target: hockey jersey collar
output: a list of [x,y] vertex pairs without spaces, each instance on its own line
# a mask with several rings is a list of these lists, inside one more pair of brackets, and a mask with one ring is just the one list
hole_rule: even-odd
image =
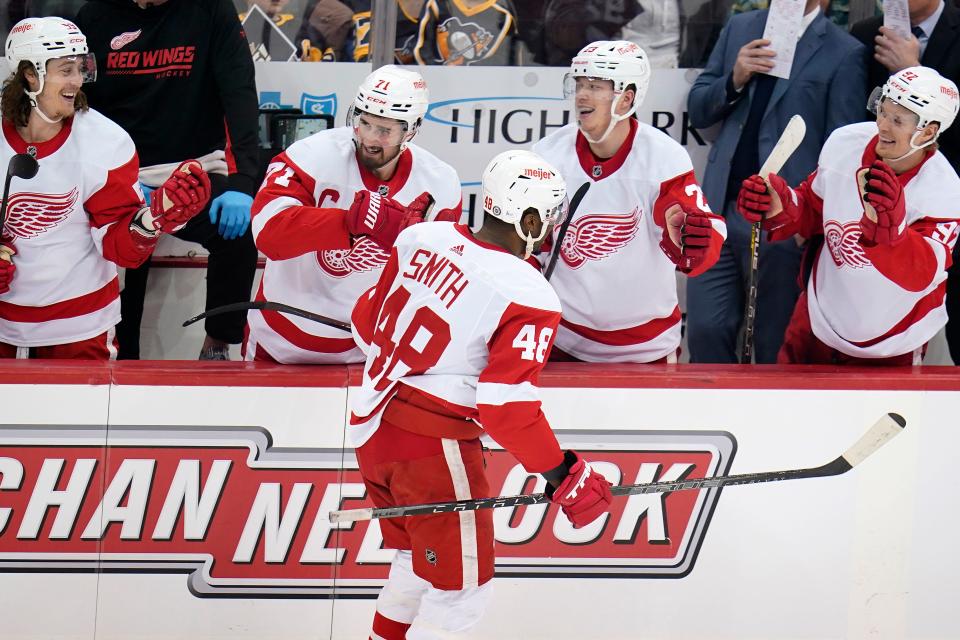
[[403,188],[411,172],[412,166],[412,154],[409,148],[405,148],[400,154],[394,174],[387,182],[382,181],[361,163],[357,159],[357,163],[362,181],[367,190],[378,193],[382,196],[393,197]]
[[68,138],[72,129],[73,117],[64,120],[62,129],[51,139],[43,142],[29,143],[23,139],[13,123],[7,120],[3,120],[2,125],[3,133],[6,140],[16,153],[28,153],[38,160],[51,155],[61,148]]
[[624,143],[612,157],[605,159],[598,158],[591,150],[588,142],[582,133],[578,130],[576,138],[576,150],[581,167],[587,176],[596,182],[615,173],[624,163],[632,148],[638,127],[637,119],[630,117],[629,121],[630,131]]
[[[927,148],[924,152],[924,156],[920,163],[913,168],[903,173],[897,175],[898,180],[904,188],[908,183],[920,170],[923,166],[937,151],[932,148]],[[875,135],[868,143],[864,151],[862,158],[861,167],[870,167],[877,158],[876,151],[876,145],[879,139],[879,135]]]
[[455,224],[454,227],[456,231],[475,244],[483,248],[504,253],[511,255],[509,251],[500,246],[485,242],[475,237],[467,226],[463,224]]

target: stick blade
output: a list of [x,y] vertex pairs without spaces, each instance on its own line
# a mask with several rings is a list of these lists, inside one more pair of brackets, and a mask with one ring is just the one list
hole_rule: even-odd
[[871,455],[905,428],[906,422],[903,417],[895,413],[888,413],[879,420],[852,446],[841,456],[852,468]]
[[791,118],[767,159],[763,163],[759,174],[765,181],[770,173],[779,173],[783,166],[804,139],[806,131],[805,121],[798,113]]

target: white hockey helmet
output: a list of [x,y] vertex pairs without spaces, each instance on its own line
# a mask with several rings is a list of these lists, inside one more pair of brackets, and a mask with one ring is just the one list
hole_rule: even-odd
[[5,53],[11,69],[16,72],[21,62],[26,61],[32,64],[38,76],[39,86],[37,92],[25,91],[35,107],[36,97],[43,89],[47,62],[54,59],[69,57],[78,57],[84,82],[93,82],[96,77],[95,57],[89,52],[86,38],[76,25],[68,20],[57,17],[43,17],[23,19],[13,27],[8,35],[5,46]]
[[[933,143],[946,130],[952,125],[960,109],[960,95],[956,84],[933,69],[921,66],[917,66],[904,69],[890,77],[884,85],[873,93],[869,106],[875,111],[880,100],[888,99],[915,113],[918,117],[917,131],[910,139],[911,151],[895,160],[899,160]],[[939,123],[939,128],[933,139],[922,145],[916,145],[916,138],[926,126],[934,122]]]
[[403,121],[409,134],[415,132],[426,112],[429,104],[429,96],[426,83],[420,73],[393,65],[386,65],[376,70],[365,78],[358,89],[352,110]]
[[938,135],[943,133],[953,122],[960,108],[960,97],[956,84],[941,75],[935,70],[927,67],[918,66],[905,69],[890,77],[881,89],[881,97],[891,99],[919,116],[918,128],[923,128],[934,121],[940,124]]
[[[570,70],[564,77],[564,97],[569,98],[575,95],[577,77],[586,77],[613,81],[614,100],[611,106],[611,122],[603,136],[590,142],[598,143],[608,135],[616,123],[634,114],[643,100],[648,89],[651,75],[651,68],[646,54],[642,48],[633,42],[625,41],[596,41],[584,47],[572,60]],[[632,108],[626,113],[618,115],[615,111],[618,97],[631,85],[635,88],[635,97]]]
[[[543,239],[552,224],[559,224],[566,212],[566,186],[564,180],[555,168],[535,153],[525,150],[509,150],[496,155],[486,167],[482,176],[481,194],[484,213],[514,226],[517,233],[526,243],[525,259],[531,254],[535,243]],[[543,224],[540,234],[536,236],[526,234],[520,224],[524,213],[531,208],[536,210]]]

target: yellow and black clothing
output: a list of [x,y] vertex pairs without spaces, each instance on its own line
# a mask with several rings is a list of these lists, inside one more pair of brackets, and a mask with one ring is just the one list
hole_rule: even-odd
[[[399,64],[415,64],[413,49],[417,41],[418,27],[418,16],[409,12],[405,2],[397,1],[397,13],[395,47],[395,61]],[[353,10],[353,40],[352,59],[357,62],[364,62],[369,61],[371,28],[371,10],[372,0],[351,0],[347,3]]]
[[427,0],[421,13],[417,41],[414,51],[415,60],[421,64],[464,65],[511,65],[517,62],[516,48],[517,44],[516,12],[511,0],[488,0],[471,7],[463,0]]

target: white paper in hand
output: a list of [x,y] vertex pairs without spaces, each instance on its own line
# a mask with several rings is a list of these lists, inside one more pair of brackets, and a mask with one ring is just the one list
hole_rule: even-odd
[[911,34],[911,30],[909,14],[908,0],[883,0],[883,26],[894,31],[902,38],[908,38]]
[[768,47],[776,53],[776,57],[772,59],[774,67],[768,74],[775,77],[789,79],[795,52],[800,32],[805,5],[805,0],[772,0],[762,37],[772,42]]

